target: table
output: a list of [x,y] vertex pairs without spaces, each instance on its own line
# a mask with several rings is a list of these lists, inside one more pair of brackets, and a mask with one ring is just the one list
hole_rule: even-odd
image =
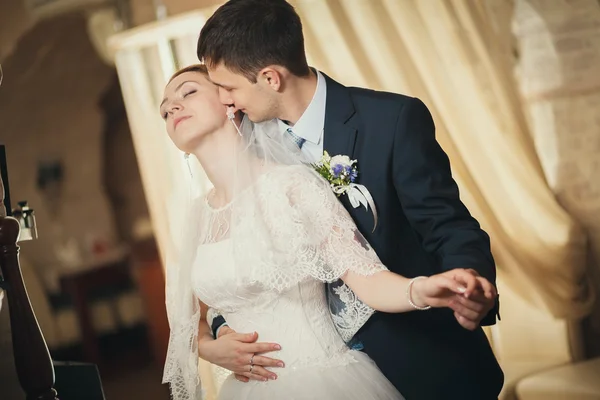
[[93,268],[89,268],[64,274],[60,278],[60,284],[62,291],[71,297],[78,320],[81,336],[85,361],[99,365],[103,364],[96,335],[94,330],[90,306],[92,293],[106,285],[116,285],[131,281],[131,277],[129,265],[129,257],[118,260],[114,260],[104,263],[96,264]]

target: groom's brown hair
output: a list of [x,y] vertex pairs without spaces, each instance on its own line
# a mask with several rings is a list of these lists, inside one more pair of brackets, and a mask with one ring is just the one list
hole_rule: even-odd
[[200,61],[211,67],[221,63],[231,71],[244,75],[251,83],[256,83],[259,71],[270,65],[281,65],[297,76],[307,76],[310,72],[306,58],[301,21],[293,6],[283,0],[230,0],[219,8],[207,21],[200,33],[197,48],[197,54]]

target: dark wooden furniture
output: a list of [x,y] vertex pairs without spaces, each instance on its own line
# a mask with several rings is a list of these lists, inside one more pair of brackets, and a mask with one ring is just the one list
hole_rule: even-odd
[[[13,353],[17,376],[27,400],[59,400],[55,386],[60,393],[60,400],[105,400],[100,377],[96,366],[92,364],[57,362],[55,367],[31,305],[22,276],[19,261],[19,248],[17,244],[21,230],[19,221],[12,217],[9,205],[10,201],[4,202],[5,188],[8,195],[8,177],[4,145],[0,145],[0,284],[4,292],[4,304],[0,312],[9,312],[13,346]],[[0,399],[4,399],[1,384],[0,386]]]
[[90,363],[70,362],[54,361],[54,365],[56,376],[55,388],[60,394],[60,400],[105,400],[104,392],[101,383],[97,366]]
[[132,247],[132,263],[137,284],[140,290],[146,314],[154,361],[158,365],[162,367],[165,362],[170,333],[166,310],[165,297],[165,281],[164,272],[159,252],[154,238],[149,238],[134,243]]
[[[4,289],[10,317],[15,365],[20,384],[27,396],[27,400],[58,400],[57,393],[53,387],[55,378],[53,364],[45,341],[30,303],[29,298],[23,280],[19,263],[19,247],[17,243],[20,231],[20,225],[18,221],[10,216],[10,210],[6,210],[3,202],[4,198],[4,181],[0,178],[0,261],[1,281]],[[4,146],[0,146],[0,163],[5,177],[7,176]]]
[[100,352],[96,333],[93,326],[93,320],[90,307],[93,292],[106,286],[117,285],[131,280],[129,269],[129,262],[127,258],[122,258],[117,261],[108,262],[99,264],[87,269],[63,275],[60,280],[62,291],[70,295],[77,315],[80,329],[83,347],[83,353],[85,361],[98,365],[101,369],[103,361]]

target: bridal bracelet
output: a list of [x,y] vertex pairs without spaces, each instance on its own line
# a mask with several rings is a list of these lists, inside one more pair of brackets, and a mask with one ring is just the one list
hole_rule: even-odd
[[432,307],[428,305],[426,306],[419,306],[414,303],[412,299],[411,288],[416,280],[428,278],[424,276],[417,276],[419,277],[412,278],[409,283],[407,287],[406,292],[408,302],[414,309],[419,310],[428,310]]

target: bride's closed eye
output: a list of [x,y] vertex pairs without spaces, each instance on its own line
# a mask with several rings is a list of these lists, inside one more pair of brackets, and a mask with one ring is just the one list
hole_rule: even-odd
[[[191,89],[183,93],[182,98],[186,98],[188,96],[197,92],[197,90],[195,89]],[[166,120],[168,116],[168,111],[167,113],[166,111],[161,113],[161,116],[163,120]]]

